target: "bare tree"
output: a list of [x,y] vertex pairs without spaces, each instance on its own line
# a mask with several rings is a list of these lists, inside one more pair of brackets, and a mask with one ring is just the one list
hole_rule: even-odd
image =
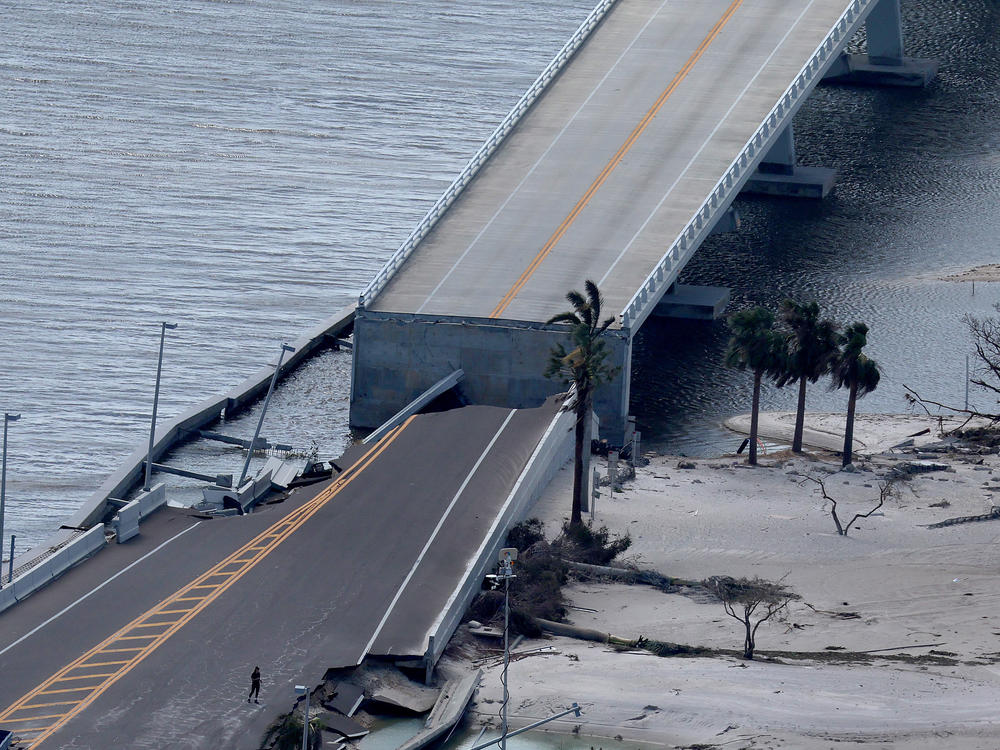
[[779,582],[772,582],[756,577],[752,579],[744,578],[736,579],[726,576],[713,576],[703,581],[702,585],[720,599],[727,614],[743,624],[745,632],[743,657],[747,659],[753,659],[756,633],[760,624],[784,612],[790,601],[802,598]]
[[867,518],[880,509],[888,498],[896,494],[895,480],[886,480],[879,483],[879,499],[877,505],[866,513],[856,513],[846,525],[842,525],[838,515],[838,501],[827,493],[824,482],[815,476],[803,475],[803,481],[810,481],[816,483],[819,487],[823,498],[830,503],[832,517],[839,535],[847,536],[850,529],[860,518]]

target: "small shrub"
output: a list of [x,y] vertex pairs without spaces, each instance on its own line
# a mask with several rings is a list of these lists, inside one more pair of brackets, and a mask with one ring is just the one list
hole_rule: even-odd
[[521,522],[513,526],[508,533],[507,537],[506,546],[516,548],[519,552],[523,552],[527,550],[533,545],[545,539],[543,524],[539,519],[533,518]]
[[553,544],[561,550],[563,556],[578,562],[597,565],[607,565],[631,546],[631,538],[627,533],[623,536],[611,538],[611,534],[605,526],[596,530],[589,524],[580,524],[576,525],[564,524],[560,538]]

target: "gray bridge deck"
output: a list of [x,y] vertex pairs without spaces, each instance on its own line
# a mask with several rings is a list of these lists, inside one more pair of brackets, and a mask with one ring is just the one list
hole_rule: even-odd
[[610,313],[622,312],[810,59],[853,3],[847,0],[620,0],[380,293],[365,303],[373,311],[532,321],[543,321],[565,308],[564,293],[589,278],[598,282]]
[[[553,402],[538,410],[521,411],[478,406],[415,417],[379,442],[334,481],[296,491],[286,502],[247,516],[200,522],[187,511],[163,509],[142,525],[140,536],[124,544],[111,546],[0,616],[0,726],[24,738],[20,748],[257,748],[267,724],[294,702],[294,683],[318,684],[328,667],[356,665],[369,654],[420,658],[455,592],[466,584],[467,568],[487,538],[521,472],[560,405]],[[260,706],[246,703],[249,675],[255,664],[265,673]]]

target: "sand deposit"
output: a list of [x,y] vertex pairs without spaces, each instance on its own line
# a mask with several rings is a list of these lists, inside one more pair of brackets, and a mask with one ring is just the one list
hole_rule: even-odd
[[[803,599],[791,605],[785,621],[764,623],[757,634],[758,659],[747,661],[732,653],[692,658],[661,658],[642,651],[620,652],[603,645],[562,638],[521,643],[518,650],[553,644],[553,653],[516,660],[510,667],[511,723],[520,726],[576,701],[585,715],[549,725],[556,731],[611,738],[613,748],[640,741],[668,747],[783,748],[845,748],[857,746],[994,749],[1000,747],[1000,520],[929,529],[927,525],[951,517],[981,514],[1000,502],[1000,462],[996,455],[932,455],[949,468],[920,474],[898,484],[898,493],[875,515],[860,522],[847,537],[839,536],[817,485],[802,479],[806,475],[821,478],[845,520],[877,503],[880,483],[894,465],[921,458],[901,450],[859,462],[854,471],[841,471],[839,456],[820,452],[801,457],[769,455],[754,469],[743,458],[689,459],[655,455],[620,492],[597,500],[596,523],[632,537],[628,561],[676,577],[699,580],[715,574],[784,580]],[[577,581],[567,588],[572,605],[597,611],[569,610],[572,623],[632,639],[638,636],[723,650],[742,647],[740,626],[701,591],[667,594],[650,587]],[[533,511],[553,537],[568,514],[572,476],[569,466],[557,476]],[[495,719],[501,693],[498,665],[487,669],[474,711]],[[877,431],[912,434],[916,425],[883,419],[859,429],[859,439],[875,446]]]

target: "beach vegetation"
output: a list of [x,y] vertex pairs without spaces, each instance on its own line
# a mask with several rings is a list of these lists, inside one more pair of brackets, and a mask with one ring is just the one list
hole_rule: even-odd
[[836,389],[845,388],[849,391],[842,464],[847,467],[852,461],[853,438],[856,401],[876,389],[880,380],[880,372],[877,363],[862,352],[867,343],[868,326],[860,322],[855,322],[847,327],[843,333],[838,336],[839,352],[831,370],[832,378],[832,387]]
[[754,374],[748,463],[756,466],[758,442],[757,436],[761,386],[764,376],[777,377],[782,374],[784,340],[774,327],[775,315],[761,305],[729,315],[728,322],[731,334],[725,355],[725,364],[741,370],[749,370]]
[[776,382],[778,387],[791,383],[798,383],[798,393],[795,424],[791,450],[796,453],[802,453],[807,383],[815,383],[830,372],[838,354],[837,326],[833,321],[821,318],[817,302],[801,303],[791,299],[785,299],[780,306],[780,318],[786,328],[784,356]]
[[828,494],[826,486],[823,480],[811,475],[803,475],[803,482],[810,481],[817,484],[825,501],[829,502],[831,515],[834,522],[837,533],[842,536],[847,536],[850,529],[858,520],[869,517],[881,509],[886,500],[897,495],[897,490],[895,480],[886,480],[879,483],[879,498],[876,504],[869,511],[862,513],[855,513],[849,522],[843,524],[838,514],[838,502],[835,498]]
[[570,324],[570,343],[568,348],[559,342],[551,351],[545,376],[575,387],[573,406],[575,417],[575,445],[573,490],[570,525],[582,526],[582,509],[584,505],[584,494],[588,492],[589,482],[587,467],[590,449],[590,426],[594,391],[601,384],[609,382],[619,370],[606,362],[609,352],[602,336],[614,321],[614,317],[601,318],[603,300],[596,284],[590,280],[586,280],[583,293],[573,289],[565,296],[573,309],[558,314],[548,320],[548,324],[561,323]]
[[727,576],[714,576],[704,580],[702,584],[705,589],[716,596],[722,603],[726,614],[740,622],[744,630],[743,658],[752,660],[756,646],[756,636],[759,625],[775,617],[780,617],[785,613],[790,602],[802,598],[780,582],[773,582],[758,578],[735,578]]

